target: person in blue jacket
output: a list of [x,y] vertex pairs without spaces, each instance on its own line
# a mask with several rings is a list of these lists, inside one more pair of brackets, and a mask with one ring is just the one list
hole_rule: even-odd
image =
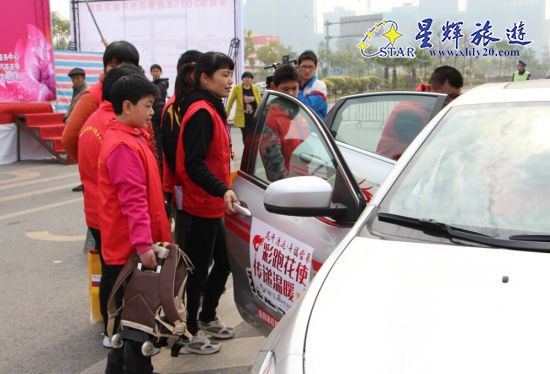
[[298,70],[300,74],[300,84],[298,96],[298,99],[316,112],[318,116],[322,119],[326,116],[328,108],[327,95],[327,88],[325,83],[318,79],[316,74],[317,70],[317,64],[318,60],[316,54],[310,50],[306,50],[298,57]]

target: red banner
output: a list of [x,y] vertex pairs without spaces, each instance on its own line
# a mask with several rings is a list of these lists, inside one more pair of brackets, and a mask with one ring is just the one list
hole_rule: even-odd
[[49,0],[17,0],[16,11],[8,11],[16,4],[6,0],[0,0],[5,12],[0,27],[0,74],[0,102],[40,102],[56,100],[54,61],[53,56],[50,20]]

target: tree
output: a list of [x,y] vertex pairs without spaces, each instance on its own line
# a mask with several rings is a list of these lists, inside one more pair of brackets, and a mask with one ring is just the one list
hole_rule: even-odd
[[329,59],[329,50],[328,50],[326,41],[320,41],[318,47],[317,53],[318,61],[318,74],[319,78],[321,78],[329,76],[329,71],[328,73],[327,65],[331,65]]
[[[358,77],[365,76],[371,71],[372,65],[369,60],[360,56],[357,46],[349,44],[347,44],[336,52],[331,54],[330,65],[333,70],[339,70],[344,75],[354,76]],[[352,58],[349,56],[355,56]]]
[[291,56],[295,54],[290,47],[284,47],[280,42],[272,40],[267,44],[257,48],[256,53],[258,58],[264,65],[268,65],[281,62],[283,56],[287,55]]
[[70,20],[61,18],[57,12],[52,12],[51,16],[53,48],[60,50],[67,49],[69,44],[70,38]]
[[244,60],[247,61],[250,66],[254,66],[255,64],[255,47],[251,30],[247,30],[245,33],[245,37],[244,38],[245,42],[244,51]]
[[[376,63],[380,65],[384,68],[384,79],[386,87],[390,88],[394,90],[397,89],[397,68],[405,66],[410,63],[410,59],[404,58],[391,58],[375,57],[371,59]],[[390,69],[391,71],[391,81],[390,78]]]
[[416,57],[414,58],[417,67],[422,70],[421,77],[421,81],[427,81],[431,72],[432,58],[428,52],[422,49],[416,48],[415,53]]

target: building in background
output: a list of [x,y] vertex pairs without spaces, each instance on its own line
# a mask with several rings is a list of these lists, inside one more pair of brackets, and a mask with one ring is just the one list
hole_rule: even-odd
[[[356,12],[348,10],[337,5],[332,12],[323,13],[323,34],[323,40],[327,41],[328,37],[329,48],[342,48],[346,44],[350,43],[349,37],[342,28],[345,18],[355,16]],[[365,31],[361,31],[362,34]]]
[[243,9],[243,23],[246,31],[250,30],[255,35],[278,35],[283,46],[289,46],[299,54],[304,50],[308,49],[317,50],[318,46],[318,39],[315,33],[316,16],[315,7],[315,0],[246,0]]
[[[281,43],[280,36],[264,35],[252,35],[252,42],[254,46],[255,50],[263,46],[267,45],[271,43]],[[264,69],[264,64],[258,57],[255,53],[246,57],[245,64],[245,70],[250,71],[260,71]]]

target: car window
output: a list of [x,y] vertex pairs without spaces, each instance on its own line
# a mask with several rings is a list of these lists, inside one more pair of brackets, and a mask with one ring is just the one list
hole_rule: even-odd
[[346,207],[345,212],[335,218],[340,224],[347,225],[355,221],[364,207],[366,200],[370,195],[363,184],[358,184],[334,141],[324,125],[305,105],[294,98],[284,94],[267,90],[254,116],[254,128],[245,139],[240,172],[253,182],[256,187],[265,190],[271,183],[281,179],[298,176],[316,176],[329,182],[333,191],[330,203]]
[[344,143],[397,160],[410,143],[433,116],[440,108],[440,98],[435,96],[395,95],[369,95],[348,98],[338,110],[335,116],[331,129],[336,139]]
[[285,98],[271,95],[268,99],[260,120],[261,125],[255,134],[255,160],[252,174],[257,178],[267,183],[273,182],[280,179],[295,176],[317,176],[330,181],[335,172],[335,163],[321,138],[317,128],[310,117],[295,103],[290,101]]
[[547,120],[550,115],[550,109],[547,103],[523,103],[505,104],[458,106],[447,113],[435,131],[422,146],[382,203],[380,211],[422,219],[431,219],[462,227],[467,227],[491,236],[505,239],[514,234],[550,233],[550,222],[547,218],[550,214],[550,170],[547,166],[550,158],[550,140]]

